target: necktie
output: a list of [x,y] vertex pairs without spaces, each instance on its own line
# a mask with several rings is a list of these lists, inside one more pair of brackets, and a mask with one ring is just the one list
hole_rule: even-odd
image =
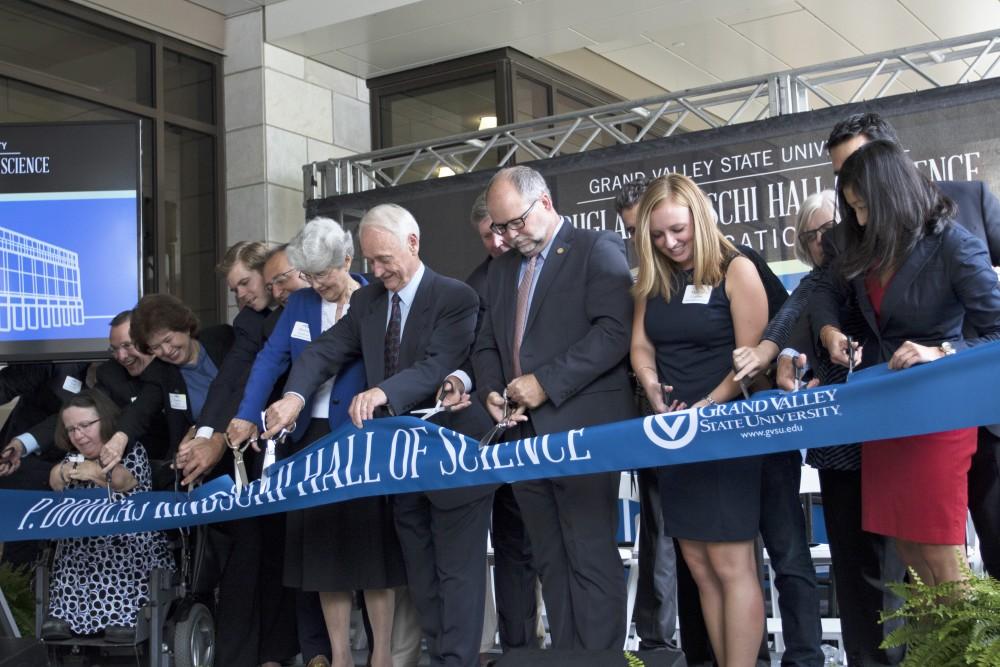
[[512,356],[513,368],[515,377],[522,375],[520,360],[520,352],[527,315],[529,298],[536,264],[539,256],[535,254],[528,262],[518,287],[514,325],[514,336],[512,350]]
[[386,379],[395,374],[398,368],[401,332],[401,321],[400,298],[398,294],[394,293],[392,297],[392,304],[390,316],[385,336],[384,365]]

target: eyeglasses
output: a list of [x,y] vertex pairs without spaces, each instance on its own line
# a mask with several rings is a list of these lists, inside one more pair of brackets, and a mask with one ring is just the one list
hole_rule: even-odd
[[834,227],[836,223],[834,220],[830,220],[822,224],[822,225],[815,229],[804,232],[801,235],[802,240],[807,244],[811,243],[819,237],[828,232]]
[[296,270],[294,267],[276,275],[272,281],[265,283],[265,291],[271,292],[274,286],[281,286],[291,278],[290,274]]
[[120,350],[127,353],[133,350],[135,347],[132,342],[126,341],[117,346],[112,344],[108,346],[107,351],[113,356]]
[[78,432],[81,432],[89,428],[100,421],[102,420],[99,418],[86,422],[83,422],[74,426],[66,428],[67,434],[71,436]]
[[302,271],[299,272],[299,277],[311,285],[319,281],[325,280],[331,273],[333,269],[328,269],[315,273],[310,273]]
[[525,225],[527,216],[528,216],[535,205],[540,200],[536,199],[522,215],[514,218],[505,223],[498,223],[494,222],[490,226],[491,231],[498,235],[502,235],[506,233],[508,229],[515,230],[520,229]]

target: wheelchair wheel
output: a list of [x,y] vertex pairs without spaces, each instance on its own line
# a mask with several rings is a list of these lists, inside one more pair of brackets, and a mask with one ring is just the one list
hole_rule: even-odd
[[214,622],[210,611],[204,604],[194,603],[190,608],[185,618],[177,623],[174,630],[174,657],[176,667],[212,667],[214,662],[214,649],[215,639]]

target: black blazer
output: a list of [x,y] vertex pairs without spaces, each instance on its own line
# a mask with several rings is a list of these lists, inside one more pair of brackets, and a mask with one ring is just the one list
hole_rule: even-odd
[[19,396],[19,400],[0,431],[0,447],[5,446],[13,438],[24,433],[30,433],[38,442],[40,455],[48,459],[59,460],[65,453],[54,449],[54,432],[57,415],[63,403],[86,385],[88,362],[74,362],[69,363],[48,363],[14,364],[0,370],[0,403],[5,403]]
[[[154,359],[141,376],[144,381],[152,383],[159,388],[159,400],[158,409],[163,409],[172,440],[167,458],[172,458],[182,437],[195,422],[191,413],[190,400],[184,409],[173,408],[170,404],[170,394],[179,394],[187,396],[186,384],[178,366]],[[199,333],[198,339],[204,346],[207,353],[217,368],[221,368],[227,352],[234,344],[234,331],[229,325],[216,325],[205,329]],[[118,428],[128,433],[130,428],[137,428],[123,416]],[[147,403],[137,415],[150,411],[155,412],[152,406]],[[144,400],[152,403],[153,397],[141,395]]]
[[[357,290],[352,296],[350,309],[342,319],[307,346],[293,364],[284,390],[308,396],[349,362],[361,357],[364,361],[368,387],[381,387],[387,396],[391,414],[402,415],[418,408],[431,406],[440,385],[467,357],[474,339],[478,302],[475,292],[463,283],[437,274],[426,266],[402,333],[398,373],[386,379],[384,369],[384,343],[389,303],[388,292],[379,280]],[[456,507],[493,492],[495,485],[488,485],[428,493],[427,497],[436,506],[447,509]],[[482,422],[483,411],[464,410],[458,413],[440,415],[434,421],[453,429],[472,434],[489,426]]]
[[[1000,340],[1000,285],[984,244],[961,226],[947,221],[939,231],[927,234],[905,260],[891,280],[884,295],[880,316],[876,318],[862,275],[852,279],[845,288],[856,297],[857,306],[867,325],[863,353],[865,365],[888,361],[899,346],[907,340],[930,346],[937,346],[948,340],[958,349],[988,340]],[[816,333],[826,324],[839,325],[838,311],[844,295],[830,290],[816,289],[811,312]],[[978,334],[968,339],[963,336],[963,321]]]
[[167,458],[172,443],[179,442],[184,433],[179,424],[170,425],[164,412],[165,401],[158,385],[130,375],[117,361],[109,360],[98,366],[96,388],[104,392],[122,411],[118,421],[118,429],[126,434],[131,442],[140,441],[146,449],[151,460],[161,460]]
[[[610,232],[578,230],[566,221],[558,231],[545,260],[534,291],[521,346],[522,372],[535,374],[549,399],[529,414],[538,435],[637,417],[625,363],[630,344],[633,304],[630,291],[632,280],[621,238]],[[501,393],[513,377],[512,348],[518,274],[523,256],[512,250],[491,262],[487,282],[487,304],[473,354],[473,363],[481,397],[493,390]]]
[[198,421],[199,426],[208,426],[217,431],[225,431],[230,421],[237,411],[250,370],[265,340],[264,329],[272,311],[268,310],[259,312],[245,306],[237,315],[233,322],[234,343],[225,355],[222,364],[218,366],[218,373],[211,385]]

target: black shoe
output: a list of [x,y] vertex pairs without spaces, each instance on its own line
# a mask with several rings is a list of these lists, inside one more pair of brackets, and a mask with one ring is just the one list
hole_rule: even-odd
[[41,639],[50,641],[71,639],[72,635],[70,625],[64,620],[52,617],[48,617],[42,624],[41,629]]
[[110,625],[105,628],[104,633],[105,640],[114,643],[128,644],[135,643],[135,627],[128,627],[117,625]]

